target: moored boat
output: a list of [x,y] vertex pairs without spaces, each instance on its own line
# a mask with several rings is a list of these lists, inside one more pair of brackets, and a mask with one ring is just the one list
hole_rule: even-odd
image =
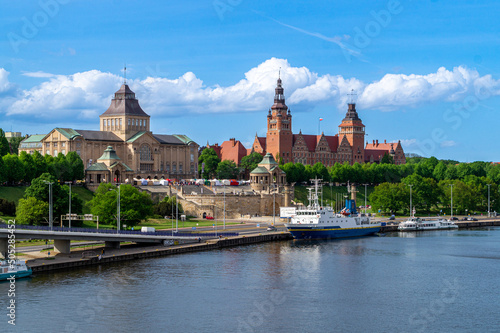
[[335,213],[332,207],[324,207],[319,204],[318,199],[318,185],[319,181],[315,178],[314,183],[314,188],[308,188],[309,192],[309,204],[306,208],[297,209],[295,213],[291,216],[290,223],[285,224],[285,226],[295,239],[327,239],[364,236],[372,235],[380,231],[381,223],[371,221],[370,217],[361,214],[356,211],[355,199],[346,199],[346,206],[339,213]]
[[412,217],[405,221],[401,222],[398,226],[398,231],[411,231],[430,230],[453,229],[458,229],[458,225],[451,221],[443,219],[423,219],[416,217]]
[[28,267],[25,261],[20,260],[16,260],[10,263],[6,260],[2,260],[0,263],[0,281],[9,279],[13,277],[17,279],[30,276],[32,275],[32,268]]

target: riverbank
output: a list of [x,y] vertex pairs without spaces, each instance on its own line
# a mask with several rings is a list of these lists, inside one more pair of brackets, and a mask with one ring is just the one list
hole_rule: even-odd
[[165,247],[161,245],[149,246],[139,246],[135,244],[126,245],[119,249],[113,249],[98,247],[91,250],[81,250],[73,251],[69,254],[59,254],[53,257],[28,260],[28,264],[32,269],[34,273],[41,273],[50,271],[105,264],[123,261],[164,256],[187,253],[191,252],[206,251],[230,247],[266,242],[292,239],[292,236],[287,232],[268,232],[259,234],[231,237],[220,239],[210,239],[203,243],[194,243]]

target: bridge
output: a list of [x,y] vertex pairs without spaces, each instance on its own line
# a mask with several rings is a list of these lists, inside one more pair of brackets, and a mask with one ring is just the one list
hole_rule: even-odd
[[169,231],[147,232],[136,231],[96,229],[88,228],[76,228],[56,227],[19,225],[15,225],[15,229],[11,229],[5,224],[0,224],[0,251],[5,259],[8,252],[8,246],[9,234],[14,230],[15,240],[32,239],[49,239],[54,240],[54,248],[55,252],[66,253],[70,253],[70,244],[71,240],[105,241],[105,247],[120,248],[120,242],[151,243],[156,243],[165,244],[165,241],[172,240],[178,240],[195,241],[200,239],[215,238],[219,236],[226,237],[238,236],[238,233],[182,233]]

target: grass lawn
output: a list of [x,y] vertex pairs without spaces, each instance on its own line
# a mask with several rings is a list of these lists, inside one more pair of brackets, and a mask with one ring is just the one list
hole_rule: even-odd
[[23,198],[25,192],[27,188],[26,186],[0,186],[0,198],[6,199],[9,201],[13,201],[17,204],[15,205],[17,206],[19,199]]
[[[168,220],[162,219],[149,219],[134,228],[139,228],[144,226],[147,227],[153,227],[157,229],[172,229],[172,222],[169,218]],[[196,220],[182,221],[178,220],[178,228],[187,228],[207,226],[211,226],[216,223],[214,220]],[[235,225],[241,223],[235,222],[227,222],[226,220],[226,225]],[[217,220],[217,225],[219,226],[223,224],[223,221]],[[173,223],[175,229],[175,223],[176,225],[175,219]]]

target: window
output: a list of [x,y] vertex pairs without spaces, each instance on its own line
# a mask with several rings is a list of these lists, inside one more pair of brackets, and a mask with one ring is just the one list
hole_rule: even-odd
[[140,151],[140,160],[143,161],[152,161],[151,155],[151,151],[149,146],[145,144],[141,146]]
[[122,127],[122,120],[120,117],[119,122],[119,129],[123,128]]
[[170,164],[168,163],[166,163],[166,172],[169,173],[170,173]]
[[46,148],[50,148],[50,143],[47,142],[46,144]]
[[114,119],[111,119],[111,126],[114,127]]
[[64,143],[63,141],[61,144],[61,147],[65,147],[66,145],[65,141]]
[[54,142],[53,145],[55,147],[59,146],[58,145],[57,142]]
[[66,155],[66,150],[64,149],[60,151],[62,152],[61,153],[64,155]]
[[103,120],[103,129],[107,128],[106,127],[106,120]]
[[181,173],[182,175],[183,170],[183,166],[181,162],[179,165],[179,173]]
[[130,129],[131,123],[131,119],[128,119],[128,126]]
[[107,126],[110,127],[110,121],[111,120],[107,119]]
[[172,171],[174,174],[177,173],[176,165],[174,164],[173,163],[172,170]]
[[81,155],[81,151],[78,149],[77,148],[76,153],[80,156]]
[[55,157],[57,157],[58,153],[57,150],[54,150],[53,155]]
[[76,141],[76,148],[81,148],[81,141],[77,140],[79,141]]

